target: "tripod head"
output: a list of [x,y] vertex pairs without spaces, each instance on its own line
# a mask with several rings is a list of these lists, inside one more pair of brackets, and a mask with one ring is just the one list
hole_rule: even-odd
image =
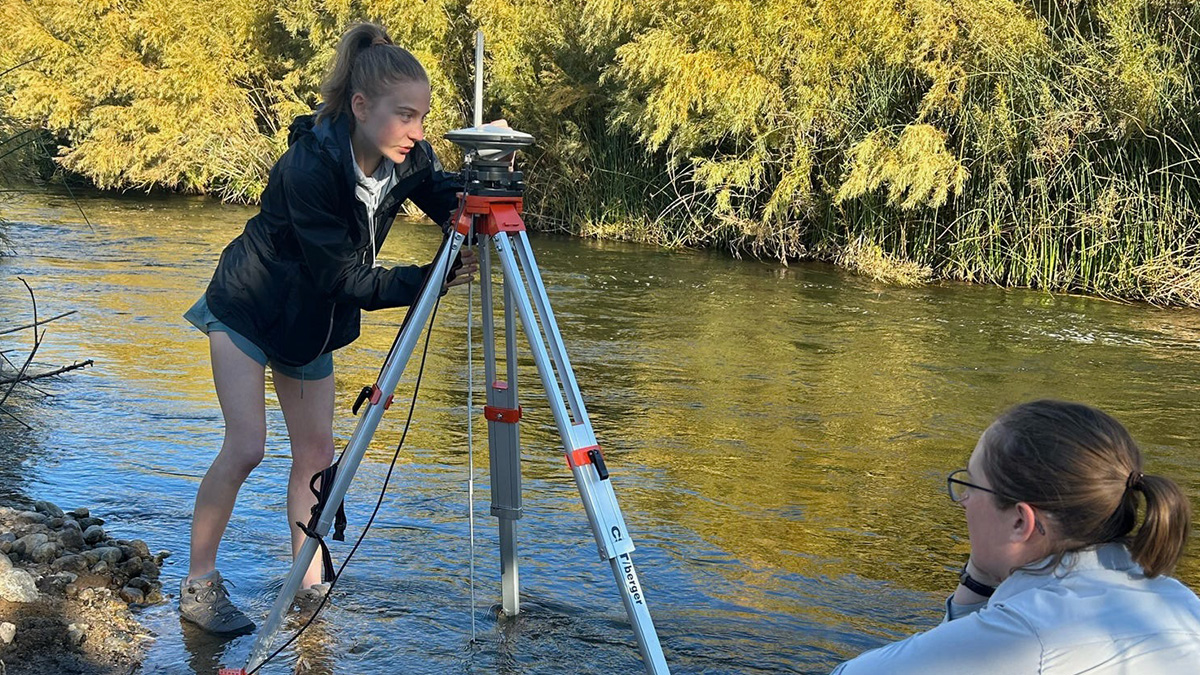
[[534,138],[530,135],[504,126],[483,124],[483,71],[484,49],[482,31],[477,31],[475,43],[475,77],[474,126],[450,131],[445,137],[463,149],[466,153],[463,164],[462,175],[465,195],[521,197],[524,187],[522,173],[514,170],[513,154],[518,150],[533,144]]
[[513,169],[512,156],[518,150],[533,144],[532,135],[502,126],[494,125],[478,125],[448,132],[444,137],[465,150],[462,174],[464,187],[467,194],[495,196],[521,196],[524,186],[522,173]]

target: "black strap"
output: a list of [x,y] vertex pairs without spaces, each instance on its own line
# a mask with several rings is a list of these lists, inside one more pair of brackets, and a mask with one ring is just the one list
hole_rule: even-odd
[[[331,554],[323,537],[317,534],[316,530],[318,522],[329,501],[332,486],[336,476],[338,461],[310,478],[310,490],[317,499],[317,503],[313,505],[308,524],[296,523],[300,530],[309,537],[316,539],[321,548],[323,559],[323,581],[330,582],[335,577]],[[332,539],[338,541],[344,541],[347,521],[344,509],[344,499],[339,503],[335,518]],[[320,487],[316,486],[319,479]]]
[[334,569],[331,554],[325,541],[315,530],[296,520],[296,525],[303,533],[317,541],[321,549],[323,570],[322,579],[323,582],[332,582],[334,578]]
[[989,598],[994,594],[996,588],[985,584],[971,577],[965,566],[960,574],[960,583],[967,588],[978,595]]
[[[309,526],[314,529],[318,519],[328,503],[338,468],[338,461],[310,478],[310,489],[317,499],[317,503],[313,508]],[[335,518],[333,539],[340,542],[345,540],[344,532],[347,524],[343,501],[338,503],[338,508]],[[321,483],[319,488],[315,485],[319,478]]]

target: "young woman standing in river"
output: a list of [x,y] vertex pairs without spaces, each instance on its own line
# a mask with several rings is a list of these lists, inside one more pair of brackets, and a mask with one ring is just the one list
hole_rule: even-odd
[[[314,115],[300,117],[291,125],[288,149],[271,170],[259,212],[225,249],[204,295],[184,316],[209,337],[214,382],[225,423],[224,443],[198,488],[192,522],[189,571],[181,583],[180,615],[208,631],[222,635],[253,631],[254,623],[232,604],[216,564],[217,550],[243,482],[263,458],[265,443],[265,370],[269,366],[289,437],[293,460],[287,490],[287,513],[294,555],[306,536],[293,523],[307,522],[315,499],[309,489],[310,478],[333,463],[334,382],[332,352],[358,338],[360,312],[407,305],[415,300],[427,272],[423,266],[382,267],[375,258],[404,200],[409,199],[438,224],[446,222],[458,203],[455,175],[444,172],[424,134],[423,121],[430,108],[430,83],[422,66],[407,50],[395,45],[380,26],[364,23],[351,28],[340,41],[333,68],[322,87],[323,104]],[[461,266],[445,285],[467,284],[477,267],[473,253],[464,249]],[[320,558],[309,567],[301,587],[309,594],[322,593]]]

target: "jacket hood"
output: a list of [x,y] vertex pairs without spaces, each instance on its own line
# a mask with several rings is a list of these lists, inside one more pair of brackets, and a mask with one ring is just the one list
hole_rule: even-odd
[[311,139],[311,147],[317,150],[322,159],[331,166],[338,167],[349,185],[354,185],[354,175],[349,148],[349,115],[340,115],[335,119],[326,118],[316,119],[323,105],[312,113],[296,117],[289,127],[288,142],[289,147],[304,142],[306,138]]

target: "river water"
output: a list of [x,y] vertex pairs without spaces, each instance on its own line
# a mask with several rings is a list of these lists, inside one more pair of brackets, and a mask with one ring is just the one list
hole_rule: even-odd
[[[951,284],[909,289],[881,286],[824,265],[792,265],[732,259],[725,255],[538,235],[532,241],[631,532],[648,602],[673,673],[825,673],[845,657],[934,625],[968,548],[961,512],[945,498],[944,475],[964,464],[980,432],[1005,406],[1040,396],[1083,400],[1113,413],[1130,428],[1148,456],[1148,471],[1176,477],[1192,495],[1200,494],[1200,314],[1077,297]],[[19,195],[0,205],[16,254],[0,259],[0,327],[27,322],[31,308],[20,275],[35,289],[40,316],[78,309],[78,314],[50,324],[37,360],[48,367],[91,357],[96,365],[43,386],[53,397],[23,396],[15,408],[33,431],[0,421],[0,498],[19,494],[94,509],[116,537],[141,539],[174,552],[163,571],[164,591],[174,591],[186,567],[190,512],[196,489],[223,436],[203,337],[180,317],[202,291],[221,249],[255,211],[198,197],[80,195],[91,228],[65,194]],[[446,296],[437,317],[414,421],[380,514],[318,623],[263,673],[636,673],[641,664],[607,565],[601,564],[533,371],[522,373],[525,517],[520,521],[523,614],[500,621],[496,521],[488,515],[486,425],[475,423],[477,605],[470,604],[467,478],[467,293],[457,288]],[[243,489],[218,559],[236,602],[261,622],[288,567],[283,488],[289,463],[284,423],[268,386],[268,456]],[[214,640],[182,626],[171,602],[140,610],[140,617],[157,636],[139,673],[214,673],[221,666],[242,666],[253,639]],[[353,430],[349,406],[360,387],[373,381],[403,314],[391,309],[365,315],[363,337],[336,355],[339,404],[335,433],[343,442]],[[406,406],[396,405],[385,419],[347,501],[352,542],[370,513],[400,433]],[[382,256],[392,263],[427,263],[440,241],[436,227],[399,222]],[[1200,548],[1194,540],[1177,576],[1200,588]],[[23,357],[29,335],[0,337],[0,347]],[[416,360],[398,389],[397,401],[409,401]],[[341,560],[349,545],[334,543],[334,557]],[[473,611],[479,639],[470,642]],[[478,354],[474,381],[484,380]]]

